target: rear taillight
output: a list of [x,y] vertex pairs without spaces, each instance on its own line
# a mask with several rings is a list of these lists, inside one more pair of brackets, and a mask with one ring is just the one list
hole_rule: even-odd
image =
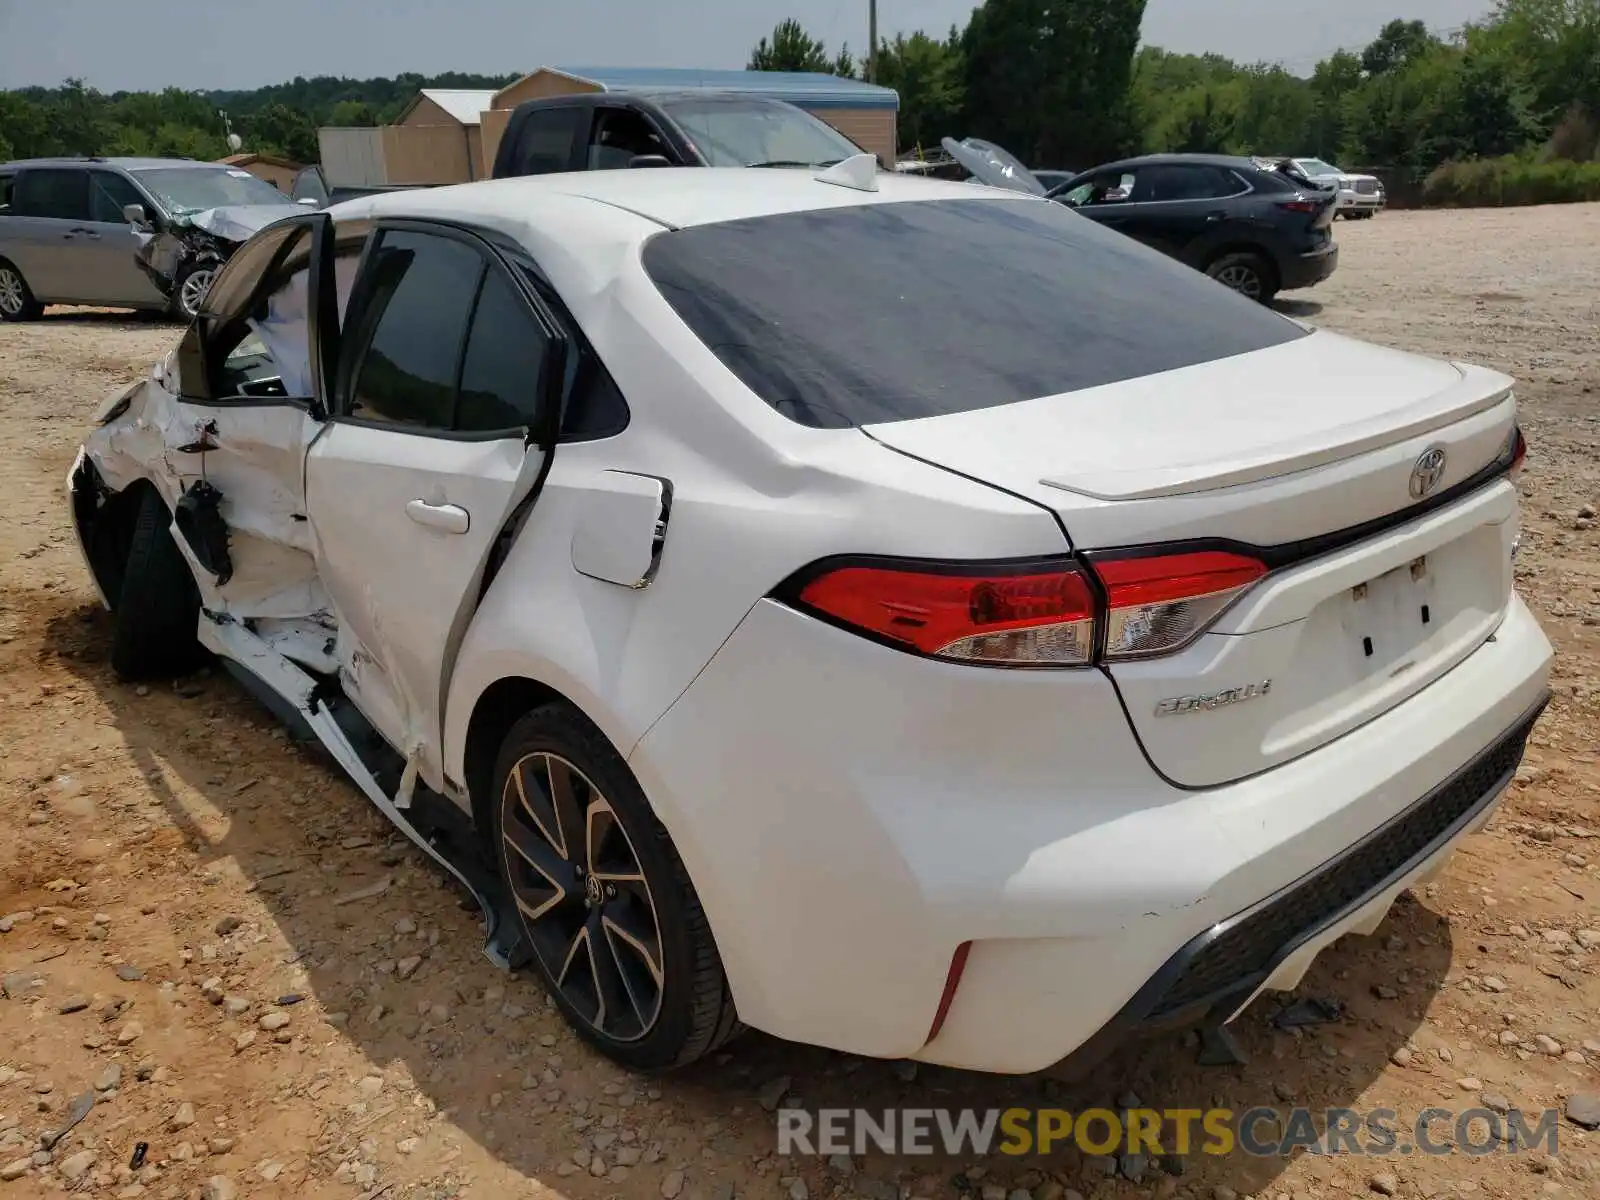
[[1283,210],[1298,213],[1311,214],[1317,212],[1322,206],[1322,202],[1303,199],[1297,199],[1278,202],[1277,207]]
[[1235,598],[1267,573],[1263,562],[1229,552],[1205,551],[1197,552],[1099,560],[1091,564],[1105,587],[1108,610],[1103,654],[1108,661],[1169,653],[1186,645],[1216,620]]
[[1527,445],[1521,429],[1519,425],[1513,429],[1510,441],[1510,461],[1509,472],[1510,478],[1514,481],[1520,476],[1527,456]]
[[1074,559],[1024,565],[848,563],[807,573],[804,585],[782,589],[799,607],[849,629],[923,655],[977,665],[1020,667],[1083,667],[1096,662],[1097,648],[1106,661],[1153,656],[1182,649],[1214,622],[1235,598],[1267,573],[1260,561],[1221,550],[1097,559],[1088,564],[1093,577]]
[[1096,604],[1089,585],[1074,563],[1055,562],[1018,567],[848,565],[829,570],[806,583],[797,595],[800,605],[853,629],[933,657],[978,664],[1006,666],[1086,666],[1092,659]]

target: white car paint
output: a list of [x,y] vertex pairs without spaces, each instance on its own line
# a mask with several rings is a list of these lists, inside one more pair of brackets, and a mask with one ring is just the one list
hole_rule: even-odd
[[[466,746],[480,699],[508,678],[538,682],[581,710],[629,763],[702,899],[741,1019],[772,1034],[852,1051],[1013,1073],[1041,1069],[1089,1041],[1194,937],[1261,902],[1397,817],[1536,711],[1547,691],[1551,648],[1510,586],[1516,492],[1495,464],[1515,435],[1515,405],[1504,377],[1317,333],[1263,350],[1095,388],[961,413],[848,428],[809,428],[765,405],[683,321],[641,265],[644,245],[667,230],[868,205],[1044,203],[1021,195],[882,173],[869,194],[788,171],[660,170],[546,176],[366,197],[325,210],[341,228],[384,217],[459,222],[512,239],[539,265],[629,402],[629,425],[613,436],[559,444],[551,460],[520,436],[458,441],[318,418],[300,406],[204,406],[179,398],[173,361],[161,363],[87,439],[83,454],[113,491],[149,479],[171,507],[202,465],[182,447],[209,436],[203,474],[224,493],[235,576],[219,586],[184,545],[202,595],[201,640],[250,669],[303,714],[373,801],[398,820],[417,780],[469,809]],[[773,596],[776,584],[836,554],[993,563],[1201,537],[1277,547],[1385,520],[1406,506],[1405,484],[1430,447],[1448,454],[1444,489],[1482,479],[1447,503],[1268,572],[1177,652],[1085,669],[1006,670],[911,654],[856,635]],[[1381,679],[1349,657],[1374,625],[1356,600],[1417,561],[1440,617],[1429,636],[1410,634]],[[409,767],[400,794],[384,794],[314,703],[311,670],[330,675]],[[1405,883],[1436,867],[1470,827],[1464,824],[1277,964],[1269,983],[1285,987],[1339,931],[1372,928]],[[1271,692],[1248,702],[1161,720],[1151,715],[1169,697],[1231,689],[1270,676]],[[479,597],[487,548],[547,467],[541,490],[491,586]]]
[[1347,214],[1351,212],[1376,213],[1386,205],[1386,194],[1381,182],[1376,176],[1342,171],[1322,160],[1301,158],[1290,160],[1303,172],[1320,183],[1336,186],[1338,193],[1338,210]]

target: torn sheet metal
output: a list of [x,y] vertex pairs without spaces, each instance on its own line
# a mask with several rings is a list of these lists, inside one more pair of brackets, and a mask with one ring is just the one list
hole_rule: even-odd
[[161,231],[142,236],[134,255],[136,262],[164,296],[170,297],[184,268],[195,261],[225,262],[239,245],[270,223],[286,217],[305,214],[304,206],[290,204],[224,206],[175,217]]
[[241,665],[291,705],[370,802],[431,859],[443,867],[463,885],[480,908],[486,938],[494,937],[499,911],[484,890],[405,819],[392,798],[385,794],[318,693],[317,681],[272,648],[266,641],[237,623],[202,613],[197,633],[203,646]]

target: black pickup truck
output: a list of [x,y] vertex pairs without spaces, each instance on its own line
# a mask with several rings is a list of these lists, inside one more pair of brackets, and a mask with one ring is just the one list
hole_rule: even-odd
[[822,167],[864,153],[861,147],[815,116],[787,102],[745,93],[696,90],[586,93],[525,101],[514,109],[498,146],[491,176],[499,178],[560,172],[670,166],[733,167]]

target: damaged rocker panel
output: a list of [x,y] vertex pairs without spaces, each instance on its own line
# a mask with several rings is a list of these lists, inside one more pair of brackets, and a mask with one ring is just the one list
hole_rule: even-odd
[[364,743],[370,756],[382,741],[343,697],[287,659],[253,631],[224,614],[202,611],[197,632],[200,643],[215,654],[238,680],[305,738],[321,744],[373,805],[414,845],[453,876],[470,893],[483,919],[486,957],[503,969],[516,969],[531,957],[521,927],[500,888],[492,866],[473,851],[477,840],[454,804],[437,796],[438,804],[426,804],[412,767],[406,766],[393,796],[387,793],[355,742]]

